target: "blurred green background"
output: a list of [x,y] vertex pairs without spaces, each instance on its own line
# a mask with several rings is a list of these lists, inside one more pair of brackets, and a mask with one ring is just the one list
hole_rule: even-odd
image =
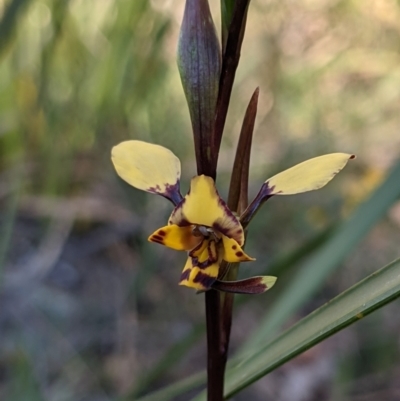
[[[135,399],[137,394],[152,390],[205,368],[205,345],[200,326],[204,319],[203,296],[176,285],[186,256],[147,242],[147,236],[165,223],[172,206],[166,201],[130,188],[117,177],[110,162],[110,147],[131,137],[167,146],[182,160],[184,193],[196,172],[189,116],[175,61],[176,47],[184,0],[0,0],[0,399],[10,401],[59,401]],[[238,135],[245,108],[255,87],[261,87],[251,166],[250,197],[255,195],[266,177],[310,157],[338,151],[358,154],[356,159],[324,190],[294,197],[277,197],[268,202],[250,226],[247,249],[258,261],[241,267],[241,275],[248,276],[273,270],[281,278],[272,292],[240,302],[234,318],[232,349],[237,349],[256,328],[259,321],[285,287],[303,256],[316,250],[332,234],[332,229],[373,192],[400,154],[400,1],[390,0],[253,0],[249,12],[247,29],[220,156],[218,186],[222,195],[226,195]],[[246,390],[236,400],[392,400],[400,398],[399,375],[400,319],[396,302],[304,354]],[[399,255],[400,201],[396,202],[312,298],[289,319],[287,326]],[[219,1],[209,0],[219,27]],[[178,346],[183,340],[194,346]]]

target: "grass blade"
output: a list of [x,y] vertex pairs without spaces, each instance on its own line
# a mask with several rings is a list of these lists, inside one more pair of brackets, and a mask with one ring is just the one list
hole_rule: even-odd
[[[335,298],[303,319],[286,331],[280,336],[263,347],[256,350],[250,356],[228,369],[224,394],[227,399],[276,368],[325,339],[381,307],[396,299],[400,296],[400,259],[397,260],[377,271]],[[203,394],[195,398],[196,401],[206,400]]]

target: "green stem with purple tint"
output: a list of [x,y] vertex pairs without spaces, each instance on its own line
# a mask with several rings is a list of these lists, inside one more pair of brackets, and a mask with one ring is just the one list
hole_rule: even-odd
[[234,81],[236,72],[240,58],[241,47],[245,30],[247,16],[247,12],[250,0],[236,0],[234,7],[232,17],[230,24],[222,61],[222,68],[220,78],[215,120],[212,141],[212,145],[218,155],[228,110]]
[[263,204],[274,195],[270,195],[271,191],[267,183],[264,183],[261,188],[259,192],[252,202],[246,209],[241,216],[240,221],[244,229],[246,228],[252,219]]
[[[180,34],[178,49],[178,66],[190,113],[194,138],[197,171],[198,175],[207,175],[215,180],[218,155],[236,71],[240,57],[240,51],[246,24],[247,11],[250,0],[223,1],[224,10],[223,39],[223,57],[221,70],[221,52],[207,0],[186,0],[186,4]],[[207,387],[208,401],[223,401],[224,375],[229,343],[229,335],[222,335],[222,331],[226,324],[222,323],[223,317],[222,297],[219,291],[211,289],[205,293],[207,333],[207,368],[208,382]],[[247,203],[247,183],[246,181],[246,196],[241,192],[236,203]],[[179,195],[175,192],[167,197],[174,203],[179,202]],[[242,180],[242,171],[239,175],[240,187]],[[233,210],[238,210],[237,204]]]

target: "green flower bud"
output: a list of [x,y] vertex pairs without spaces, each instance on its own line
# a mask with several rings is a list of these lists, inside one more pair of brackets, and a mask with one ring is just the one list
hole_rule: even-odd
[[198,174],[205,174],[215,178],[217,156],[215,149],[212,145],[212,133],[214,125],[215,111],[218,93],[221,64],[221,56],[219,43],[207,0],[187,0],[181,28],[178,49],[178,65],[182,83],[187,101],[191,118],[194,137]]

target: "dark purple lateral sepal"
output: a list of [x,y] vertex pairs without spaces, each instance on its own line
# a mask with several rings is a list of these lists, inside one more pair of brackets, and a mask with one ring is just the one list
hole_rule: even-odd
[[193,281],[193,282],[198,283],[199,283],[205,287],[205,289],[209,289],[212,286],[216,279],[213,277],[209,276],[209,275],[199,271],[195,277]]
[[263,277],[259,276],[242,280],[234,281],[224,281],[216,280],[212,286],[213,289],[220,291],[239,294],[243,294],[254,295],[264,293],[268,289],[267,285],[263,282]]

